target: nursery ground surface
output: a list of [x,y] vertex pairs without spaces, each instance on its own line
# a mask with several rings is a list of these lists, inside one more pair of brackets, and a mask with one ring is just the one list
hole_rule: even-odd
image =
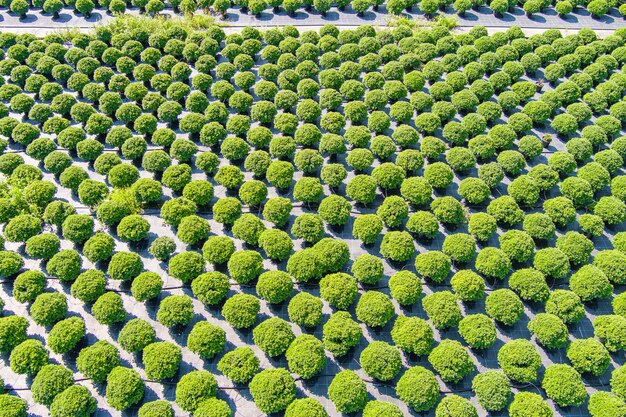
[[[294,394],[287,392],[265,401],[244,383],[235,383],[217,368],[222,357],[236,348],[250,347],[259,361],[259,372],[276,367],[291,370],[297,398],[315,398],[331,416],[343,415],[328,390],[339,371],[352,370],[364,381],[368,398],[349,398],[358,414],[368,400],[394,403],[394,412],[367,415],[492,416],[624,416],[626,375],[620,371],[626,347],[626,238],[625,135],[626,31],[601,39],[588,29],[564,38],[557,29],[526,38],[518,27],[489,37],[481,26],[459,36],[442,26],[415,31],[405,26],[380,30],[367,26],[341,31],[329,25],[316,32],[291,27],[260,31],[249,27],[227,37],[219,26],[197,33],[173,23],[113,32],[102,26],[92,35],[34,37],[0,33],[0,135],[2,139],[0,203],[5,250],[0,265],[3,331],[10,316],[24,317],[28,321],[27,338],[41,342],[51,362],[70,369],[76,385],[87,387],[96,402],[95,416],[135,416],[142,405],[160,399],[170,402],[177,416],[193,411],[176,391],[181,378],[195,370],[208,370],[217,380],[216,392],[199,389],[199,399],[219,397],[236,416],[255,417],[272,407],[281,415]],[[288,343],[269,355],[267,344],[281,335],[255,336],[255,328],[272,318],[281,318],[295,336],[311,335],[329,345],[324,326],[336,313],[346,310],[363,335],[343,356],[325,350],[325,363],[312,378],[301,378],[284,356]],[[501,348],[518,338],[529,342],[540,359],[535,376],[521,382],[510,372],[512,394],[537,393],[542,400],[516,409],[513,394],[501,410],[488,412],[471,387],[476,375],[502,369]],[[116,407],[111,382],[96,383],[79,370],[78,355],[100,340],[118,348],[121,367],[133,370],[146,384],[140,395],[120,395],[129,401]],[[421,318],[433,330],[433,350],[446,340],[458,341],[472,364],[452,371],[425,353],[419,356],[397,348],[391,331],[402,316]],[[126,352],[119,343],[120,332],[131,319],[141,319],[157,332],[155,340],[180,349],[182,359],[173,376],[160,379],[148,376],[141,352]],[[7,395],[23,398],[30,416],[83,416],[77,412],[61,414],[59,395],[50,409],[36,402],[30,390],[35,381],[17,362],[35,366],[36,358],[18,359],[8,333],[3,332],[0,371]],[[572,365],[566,346],[579,339],[597,339],[611,352],[601,372],[576,374],[560,393],[543,376],[558,364]],[[170,260],[183,253],[208,256],[203,244],[217,236],[231,238],[237,253],[259,254],[263,265],[203,260],[201,270],[174,271]],[[434,373],[440,393],[418,414],[395,389],[404,374],[417,366]],[[101,271],[107,283],[90,302],[80,301],[78,284],[97,284],[49,265],[60,250],[80,256],[80,272]],[[401,367],[382,379],[363,369],[362,352],[377,340],[401,355]],[[191,330],[204,321],[224,330],[223,348],[206,360],[187,346]],[[258,298],[261,307],[252,324],[239,329],[222,314],[224,304],[238,293]],[[58,321],[72,317],[83,319],[86,334],[64,353],[52,353],[48,339]],[[456,316],[480,315],[497,334],[483,349],[473,348],[459,332]],[[287,307],[298,293],[307,293],[323,301],[322,319],[309,329],[298,325]],[[229,276],[228,292],[213,305],[204,304],[192,286],[202,273],[215,271]],[[256,284],[265,271],[287,271],[294,289],[275,304]],[[558,347],[547,348],[547,339],[558,339],[559,325],[545,325],[546,339],[540,340],[528,329],[531,321],[544,312],[569,323]],[[264,228],[283,231],[294,247],[272,260],[258,238]],[[175,326],[165,318],[163,301],[174,295],[187,297],[194,309]],[[132,286],[140,272],[155,272],[163,283],[148,300],[138,301]],[[390,290],[390,278],[402,271],[412,274],[405,287],[422,295],[401,305],[401,291]],[[85,250],[99,231],[112,239],[113,247],[96,263]],[[414,264],[426,253],[439,253],[444,273],[436,280]],[[44,233],[57,237],[61,245],[44,257],[28,249]],[[269,26],[300,21],[278,15],[266,21],[235,13],[230,22]],[[117,273],[109,268],[116,253],[137,253],[141,265],[135,272],[128,262]],[[283,225],[268,216],[268,202],[279,199],[292,205]],[[510,284],[512,274],[535,267],[540,278],[527,288]],[[50,318],[43,300],[52,293],[63,294],[68,308]],[[618,29],[618,16],[601,23],[579,15],[567,25]],[[46,283],[24,296],[24,272],[43,271]],[[481,12],[469,12],[464,19],[478,25],[501,26],[503,21]],[[589,397],[600,391],[615,393],[598,407],[616,413],[589,412]],[[171,256],[155,259],[153,243],[165,237],[172,239]],[[357,224],[363,218],[382,227],[364,243]],[[454,301],[424,309],[423,298],[445,291]],[[332,13],[314,24],[357,22],[355,14]],[[470,288],[453,284],[452,277],[470,269],[477,275]],[[117,227],[124,217],[135,216],[135,234]],[[346,248],[350,254],[325,269],[320,265]],[[508,23],[534,27],[527,17],[510,15]],[[564,27],[558,17],[546,15],[541,25]],[[195,214],[199,220],[184,231],[180,219]],[[545,212],[541,226],[530,229],[530,217]],[[68,203],[55,221],[50,217],[57,202]],[[491,308],[485,300],[506,293],[506,299]],[[323,251],[316,242],[346,244]],[[364,272],[353,267],[367,258],[372,262]],[[485,229],[484,236],[472,227],[472,218]],[[514,245],[503,246],[501,236],[513,237]],[[141,185],[159,190],[149,198]],[[252,187],[260,201],[248,204]],[[327,277],[341,272],[343,285]],[[174,200],[192,209],[171,209]],[[12,25],[13,17],[4,13],[2,24]],[[555,301],[566,292],[569,305]],[[226,214],[220,202],[237,208]],[[383,18],[371,12],[372,25]],[[465,259],[458,253],[469,244]],[[211,192],[193,191],[194,184]],[[366,305],[372,293],[378,301]],[[435,230],[424,231],[434,220]]]

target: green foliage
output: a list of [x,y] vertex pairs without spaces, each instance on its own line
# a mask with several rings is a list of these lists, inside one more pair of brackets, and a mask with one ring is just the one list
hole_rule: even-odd
[[251,380],[257,372],[259,368],[259,360],[254,353],[249,347],[239,347],[225,354],[219,362],[217,366],[219,371],[223,373],[228,378],[237,383],[244,384]]
[[365,384],[359,376],[353,371],[347,369],[336,374],[328,387],[328,394],[329,398],[340,412],[346,413],[358,411],[363,409],[367,400],[367,393]]
[[182,357],[181,351],[179,347],[169,342],[155,342],[145,347],[142,358],[145,368],[146,375],[149,379],[160,380],[173,377],[177,373]]
[[288,406],[295,398],[295,384],[293,378],[285,368],[277,368],[275,369],[266,369],[255,375],[249,385],[251,394],[257,407],[264,413],[272,413],[285,410]]
[[472,382],[472,389],[476,394],[481,405],[487,410],[492,411],[496,411],[504,409],[509,403],[511,396],[511,389],[510,382],[506,375],[499,371],[488,371],[475,376]]
[[577,406],[583,403],[587,397],[587,393],[584,385],[578,372],[570,366],[562,364],[555,364],[546,368],[542,383],[542,388],[546,391],[546,395],[561,407],[568,406]]
[[399,379],[396,386],[396,392],[399,398],[416,412],[430,411],[433,408],[441,396],[439,386],[434,374],[429,370],[420,366],[414,366],[406,371]]
[[534,382],[537,378],[537,372],[541,366],[541,357],[531,342],[525,339],[514,339],[504,344],[500,349],[497,356],[498,362],[501,368],[509,379],[521,383],[525,383]]

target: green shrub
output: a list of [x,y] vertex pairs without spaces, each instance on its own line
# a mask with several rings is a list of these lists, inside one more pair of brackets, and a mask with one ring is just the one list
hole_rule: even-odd
[[0,394],[0,405],[4,411],[7,417],[23,417],[27,415],[27,411],[28,405],[26,401],[16,396],[7,394]]
[[109,291],[100,296],[95,302],[92,307],[92,313],[98,322],[102,324],[109,325],[121,322],[126,319],[126,311],[124,308],[121,297],[116,292]]
[[217,366],[219,371],[223,373],[228,378],[237,383],[243,384],[248,382],[257,372],[259,368],[259,360],[251,349],[247,347],[239,347],[225,354],[219,362]]
[[497,356],[498,362],[501,368],[509,379],[516,382],[523,383],[527,383],[534,382],[537,378],[537,372],[541,366],[541,357],[531,342],[525,339],[514,339],[504,344],[500,349]]
[[440,342],[431,352],[428,357],[429,362],[445,382],[450,382],[454,383],[458,382],[465,376],[474,371],[474,365],[471,358],[463,346],[457,341],[447,339]]
[[448,256],[454,261],[464,263],[471,261],[474,258],[476,250],[476,244],[471,236],[463,233],[456,233],[447,236],[444,240],[442,247],[443,253]]
[[155,239],[150,246],[148,250],[150,254],[154,256],[158,260],[163,262],[167,260],[170,256],[176,249],[176,245],[173,239],[165,236],[160,236]]
[[591,373],[592,375],[599,376],[605,373],[611,361],[609,353],[602,343],[592,338],[586,339],[577,339],[572,341],[567,350],[567,356],[574,368],[581,373]]
[[192,300],[188,295],[171,295],[164,298],[161,302],[156,317],[159,322],[165,326],[169,327],[180,326],[185,326],[191,323],[194,315]]
[[365,384],[362,380],[354,371],[348,370],[344,370],[335,375],[328,388],[328,394],[329,398],[334,404],[338,411],[345,413],[358,411],[363,409],[367,400],[367,393]]
[[519,321],[523,313],[523,304],[517,295],[512,291],[508,289],[498,289],[489,294],[486,299],[485,310],[488,315],[497,321],[507,326],[511,326]]
[[74,384],[72,371],[61,365],[55,365],[54,364],[43,366],[33,380],[31,388],[33,399],[36,403],[42,404],[47,406],[51,405],[55,397],[66,389]]
[[140,376],[134,369],[126,368],[121,366],[117,366],[111,370],[107,377],[106,397],[108,405],[117,410],[124,410],[140,402],[143,398],[145,385]]
[[71,351],[80,341],[85,334],[85,322],[79,317],[72,317],[67,319],[62,320],[54,325],[49,334],[47,342],[50,348],[53,352],[62,354]]
[[266,369],[255,375],[249,385],[251,394],[257,407],[264,413],[271,413],[285,410],[295,399],[295,384],[293,378],[285,368],[277,368],[275,369]]
[[537,251],[533,259],[533,267],[548,277],[556,279],[563,279],[570,273],[570,263],[567,255],[557,248],[545,248]]
[[97,232],[87,240],[83,246],[83,253],[87,258],[89,260],[94,263],[107,260],[111,258],[115,246],[113,238],[109,235],[101,232]]
[[[357,318],[368,326],[371,327],[382,327],[393,317],[394,313],[393,305],[388,296],[380,292],[374,291],[368,291],[361,296],[357,304],[356,310]],[[323,282],[325,278],[321,281]]]
[[444,329],[454,327],[456,327],[462,318],[461,311],[458,305],[456,296],[449,291],[440,291],[429,294],[422,299],[422,305],[434,327],[438,329]]
[[550,291],[544,275],[539,271],[532,268],[525,268],[514,271],[509,278],[509,287],[517,293],[522,300],[536,302],[545,302],[548,298]]
[[337,357],[343,356],[352,348],[358,344],[362,336],[362,331],[360,327],[352,318],[349,312],[340,311],[331,315],[324,325],[323,332],[323,340],[325,348],[332,354]]
[[546,392],[547,396],[554,401],[561,407],[570,406],[577,406],[583,403],[587,397],[587,392],[578,372],[573,368],[567,365],[561,364],[555,364],[546,368],[542,383],[542,387]]
[[153,327],[147,322],[141,319],[136,318],[128,321],[121,330],[118,336],[118,342],[123,349],[128,352],[140,352],[147,346],[155,341],[156,333]]
[[14,347],[9,358],[11,370],[17,374],[26,374],[32,376],[37,374],[41,369],[43,367],[49,363],[49,353],[40,341],[35,339],[27,339]]
[[16,346],[26,340],[26,330],[28,327],[28,322],[24,317],[16,316],[10,316],[6,317],[0,317],[0,351],[3,353],[9,353]]
[[108,267],[107,272],[111,279],[115,280],[130,281],[140,274],[143,269],[143,263],[139,255],[133,252],[117,252],[112,256]]
[[360,362],[363,369],[367,375],[382,381],[387,381],[393,379],[400,371],[402,365],[400,353],[398,348],[392,346],[385,342],[376,341],[369,344],[362,352],[360,358]]
[[397,397],[405,403],[417,413],[431,410],[435,406],[441,395],[438,383],[434,374],[429,370],[420,366],[414,366],[406,371],[399,379],[396,386]]
[[43,326],[50,326],[63,319],[67,312],[67,300],[65,295],[57,292],[53,292],[51,293],[43,293],[37,296],[35,300],[30,307],[30,314],[34,322]]
[[481,406],[487,410],[492,411],[496,411],[504,409],[509,403],[511,396],[511,391],[510,382],[506,375],[499,371],[488,371],[475,376],[472,382],[472,389],[475,393]]
[[59,251],[60,246],[60,242],[57,236],[51,233],[43,233],[29,238],[26,242],[25,251],[31,258],[48,260],[56,253]]
[[46,287],[46,277],[41,271],[25,271],[16,277],[13,283],[13,296],[15,300],[21,303],[34,301],[39,294],[43,293]]
[[290,371],[295,373],[304,379],[309,379],[320,373],[323,369],[326,363],[323,343],[313,336],[304,334],[295,338],[286,351],[286,357]]
[[260,304],[258,299],[252,295],[244,294],[235,294],[225,302],[222,308],[222,314],[228,323],[232,326],[239,329],[251,327],[255,322],[260,309]]
[[605,250],[597,253],[593,260],[593,265],[599,268],[613,284],[619,284],[623,283],[623,273],[624,265],[623,260],[626,260],[621,252],[617,250]]
[[171,405],[168,401],[164,400],[158,400],[145,403],[139,408],[138,413],[138,417],[174,417],[174,412]]
[[190,411],[196,411],[203,402],[203,401],[214,398],[217,390],[217,382],[215,378],[210,372],[202,370],[197,370],[185,374],[179,381],[176,387],[176,402],[183,410]]
[[97,404],[96,400],[85,386],[75,385],[69,387],[55,397],[50,406],[50,412],[52,417],[61,417],[69,415],[88,415],[92,413],[96,410]]
[[483,278],[479,275],[470,270],[462,270],[456,273],[455,273],[450,282],[453,290],[460,300],[465,301],[473,301],[482,299],[484,295],[485,284]]
[[154,380],[160,380],[173,377],[177,372],[182,358],[181,351],[179,347],[169,342],[155,342],[145,347],[142,357],[147,378]]
[[276,304],[283,302],[290,296],[293,290],[293,283],[289,274],[282,271],[267,271],[260,275],[256,286],[256,290],[259,297],[271,303]]
[[[79,354],[76,363],[79,372],[97,383],[101,383],[105,381],[111,370],[120,365],[120,359],[118,349],[107,341],[98,341],[90,346],[82,349]],[[65,373],[63,368],[54,370],[57,375]],[[72,385],[71,373],[69,375],[69,385]]]

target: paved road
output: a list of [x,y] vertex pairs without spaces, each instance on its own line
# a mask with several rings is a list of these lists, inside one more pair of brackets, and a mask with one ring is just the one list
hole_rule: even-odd
[[[529,29],[538,29],[557,28],[567,30],[576,30],[584,27],[599,30],[614,30],[626,25],[624,18],[614,9],[611,14],[599,19],[592,18],[585,9],[581,9],[567,17],[561,18],[551,9],[531,17],[526,16],[521,8],[517,8],[511,13],[507,13],[500,17],[495,17],[486,6],[480,9],[468,11],[463,17],[459,17],[458,24],[460,28],[482,25],[489,28],[500,29],[516,25]],[[274,13],[269,8],[258,17],[243,13],[236,9],[230,9],[226,17],[216,19],[233,29],[253,25],[257,27],[283,26],[289,24],[301,27],[319,27],[329,23],[347,27],[364,24],[387,25],[390,19],[383,6],[377,11],[371,10],[359,16],[349,8],[343,11],[334,8],[325,17],[316,12],[302,9],[290,16],[284,12]],[[87,19],[69,9],[63,10],[57,19],[38,10],[30,12],[24,20],[3,8],[0,12],[0,30],[23,30],[27,27],[37,30],[71,27],[81,29],[91,28],[95,24],[105,22],[114,17],[99,10],[95,12]],[[418,11],[412,11],[405,15],[423,19],[423,14]],[[129,9],[128,13],[138,14],[138,10]],[[453,13],[450,8],[447,13]]]

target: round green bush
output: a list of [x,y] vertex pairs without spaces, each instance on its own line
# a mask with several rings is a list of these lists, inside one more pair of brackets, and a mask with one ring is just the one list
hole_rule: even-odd
[[123,218],[117,226],[117,231],[119,238],[125,241],[137,242],[146,238],[150,229],[150,223],[140,215],[131,215]]
[[16,277],[13,283],[13,296],[15,300],[21,303],[34,301],[39,294],[43,293],[46,287],[46,277],[41,271],[25,271]]
[[30,238],[40,233],[42,229],[42,222],[39,218],[29,214],[22,214],[11,219],[5,227],[4,234],[5,239],[10,242],[25,242]]
[[106,398],[108,403],[113,409],[120,410],[124,410],[138,403],[142,400],[144,393],[145,385],[140,376],[134,369],[126,368],[121,366],[117,366],[111,370],[107,377]]
[[97,406],[96,400],[85,386],[75,385],[69,387],[55,397],[50,406],[50,413],[52,417],[56,417],[90,415],[96,410]]
[[344,370],[335,375],[328,388],[328,394],[329,398],[334,404],[338,411],[345,413],[355,412],[363,409],[367,401],[367,393],[365,384],[359,376],[354,371],[348,370]]
[[105,381],[111,370],[120,365],[120,359],[118,349],[107,341],[98,341],[92,345],[81,350],[76,361],[77,367],[80,373],[91,379],[97,383],[101,383]]
[[290,345],[286,352],[286,357],[290,371],[297,374],[304,379],[309,379],[320,373],[323,369],[326,363],[324,347],[321,341],[311,335],[304,334],[295,338]]
[[351,271],[355,278],[362,283],[372,285],[377,283],[383,277],[383,266],[382,261],[378,257],[368,254],[362,254],[352,263]]
[[258,370],[260,361],[249,347],[238,347],[231,351],[226,353],[219,362],[217,366],[218,370],[228,378],[237,383],[244,384],[251,380]]
[[320,282],[320,297],[325,300],[332,306],[338,309],[344,310],[349,308],[357,297],[357,282],[355,278],[345,273],[334,273],[325,276]]
[[27,414],[28,403],[24,400],[16,396],[7,394],[0,394],[0,406],[4,411],[7,417],[25,417]]
[[254,328],[253,333],[254,342],[259,348],[271,357],[282,355],[287,349],[295,337],[288,322],[279,318],[275,317],[266,320],[262,322]]
[[414,366],[406,371],[400,378],[396,385],[396,392],[399,399],[405,403],[417,413],[429,411],[435,406],[441,395],[439,385],[435,376],[430,370],[420,366]]
[[288,307],[288,312],[290,321],[301,326],[309,328],[316,327],[322,321],[322,308],[323,304],[320,299],[306,292],[298,292],[290,301]]
[[558,349],[567,345],[568,341],[568,329],[558,316],[547,313],[539,313],[529,321],[528,326],[529,331],[536,337],[539,344],[540,344],[548,349]]
[[360,362],[363,369],[367,375],[382,381],[387,381],[393,379],[400,371],[402,364],[399,350],[385,342],[376,341],[369,344],[362,352],[360,358]]
[[517,270],[510,275],[509,280],[509,287],[517,293],[522,300],[536,302],[545,302],[548,298],[550,292],[544,274],[532,268],[525,268]]
[[37,297],[30,307],[30,314],[34,322],[43,326],[50,326],[64,318],[67,312],[67,299],[64,294],[56,292],[52,292],[50,293],[43,293],[37,296]]
[[43,366],[33,380],[31,388],[33,399],[36,403],[42,404],[47,406],[51,405],[55,397],[66,389],[74,384],[72,371],[61,365],[50,364],[50,365]]
[[2,250],[0,253],[0,277],[6,278],[11,276],[17,273],[21,269],[24,264],[24,262],[21,256],[15,253],[10,251]]
[[149,247],[148,252],[152,255],[158,260],[162,262],[166,261],[170,256],[176,249],[176,244],[174,240],[166,236],[160,236],[155,239]]
[[525,232],[517,230],[508,230],[499,237],[500,248],[513,262],[526,262],[532,257],[535,247],[535,243],[530,235]]
[[152,326],[147,322],[141,319],[136,318],[128,321],[121,330],[118,336],[118,342],[123,349],[128,352],[138,352],[143,350],[148,345],[154,342],[156,335],[156,333]]
[[485,310],[488,315],[497,321],[507,326],[511,326],[518,322],[523,314],[523,304],[517,295],[509,289],[504,288],[493,291],[486,297]]
[[505,252],[496,248],[488,247],[481,250],[477,255],[475,264],[477,271],[489,278],[496,278],[502,280],[509,274],[511,267],[511,263],[509,258]]
[[572,291],[560,289],[556,289],[551,292],[546,303],[546,312],[558,316],[561,320],[567,324],[575,323],[581,320],[585,314],[584,308],[579,296]]
[[533,259],[533,267],[548,277],[556,279],[563,279],[570,273],[570,264],[569,259],[565,253],[557,248],[543,248],[536,252]]
[[447,339],[440,342],[430,353],[428,357],[428,361],[439,374],[444,381],[454,383],[458,382],[465,376],[474,371],[474,365],[472,360],[466,350],[458,341]]
[[257,316],[260,310],[260,304],[258,299],[252,295],[244,294],[235,294],[225,302],[222,308],[222,314],[228,323],[235,328],[239,329],[251,327],[256,321]]
[[312,417],[328,417],[328,414],[324,407],[318,400],[311,398],[303,398],[294,400],[287,408],[285,412],[285,417],[301,417],[305,416]]
[[476,250],[476,244],[474,240],[470,235],[462,233],[457,233],[446,236],[442,246],[443,253],[455,262],[465,263],[470,261],[474,258]]
[[138,417],[174,417],[174,413],[173,409],[171,405],[168,401],[164,400],[155,400],[157,401],[146,402],[139,408],[138,413]]
[[11,370],[17,374],[26,374],[32,376],[37,374],[41,369],[43,367],[49,363],[49,353],[43,345],[41,341],[34,339],[27,339],[12,349],[9,359]]
[[599,376],[605,373],[609,366],[611,361],[609,353],[602,343],[592,338],[586,339],[577,339],[572,341],[568,347],[567,352],[567,356],[574,368],[581,373],[589,373],[596,376]]
[[63,354],[68,352],[75,348],[85,334],[85,324],[82,318],[78,317],[70,317],[70,318],[62,320],[55,324],[49,333],[47,343],[51,350],[55,353]]
[[185,283],[190,282],[205,271],[205,261],[203,257],[199,252],[191,251],[185,251],[187,252],[182,252],[175,255],[169,260],[168,267],[168,271],[171,276]]
[[51,233],[43,233],[29,238],[26,242],[25,251],[31,258],[49,260],[56,253],[60,250],[60,242],[57,236]]
[[295,399],[296,393],[294,379],[285,368],[277,368],[275,369],[266,369],[255,375],[249,385],[251,394],[257,407],[264,413],[272,413],[285,410]]
[[351,314],[342,310],[331,315],[327,322],[323,326],[323,340],[325,348],[332,354],[337,357],[344,356],[352,348],[358,344],[362,336],[362,331],[359,325],[353,320]]
[[412,317],[398,316],[391,331],[391,335],[394,342],[399,348],[405,352],[421,356],[429,353],[434,342],[433,335],[433,331],[429,324],[424,320],[416,317]]
[[101,295],[94,303],[92,307],[92,313],[98,322],[102,324],[109,325],[121,322],[126,319],[126,312],[121,297],[115,292],[110,291]]
[[263,299],[271,303],[276,304],[280,303],[289,298],[293,290],[293,283],[289,274],[282,271],[268,271],[261,274],[259,277],[256,288],[257,294]]
[[214,398],[217,390],[217,382],[215,378],[210,372],[203,370],[196,370],[188,373],[181,377],[176,387],[176,402],[184,411],[195,411],[205,400]]
[[262,263],[263,259],[258,252],[250,250],[245,250],[243,251],[235,252],[228,261],[228,270],[231,278],[240,283],[247,283],[257,278],[263,270],[263,265]]
[[613,291],[613,286],[601,269],[593,265],[585,265],[570,277],[570,289],[580,297],[583,302],[591,301],[601,298],[606,298],[610,297]]
[[371,327],[382,327],[393,317],[394,313],[393,305],[388,297],[383,293],[376,291],[368,291],[360,297],[356,307],[357,318],[368,326]]
[[164,298],[160,303],[156,318],[162,324],[167,327],[181,326],[185,326],[191,323],[194,315],[192,300],[188,295],[171,295]]
[[169,342],[155,342],[145,347],[142,358],[144,365],[147,378],[154,380],[160,380],[173,377],[178,371],[182,356],[181,351],[179,347]]
[[527,383],[534,382],[537,378],[537,372],[541,366],[541,357],[531,342],[525,339],[514,339],[504,344],[500,349],[497,356],[498,362],[501,368],[509,379],[521,383]]
[[216,271],[201,274],[192,281],[191,286],[194,296],[205,305],[215,305],[222,301],[226,296],[230,287],[229,279],[225,274]]
[[131,292],[134,298],[138,301],[147,301],[156,298],[160,293],[163,286],[163,282],[160,276],[153,272],[143,272],[133,279],[131,287]]
[[139,255],[133,252],[117,252],[112,256],[108,267],[107,272],[111,279],[115,280],[130,281],[140,274],[143,269],[143,263]]
[[511,389],[510,382],[507,376],[500,371],[490,370],[475,376],[472,382],[472,389],[475,393],[481,406],[487,410],[492,411],[498,411],[503,409],[508,405],[511,398]]
[[202,249],[204,258],[210,263],[215,264],[221,264],[226,263],[234,252],[235,248],[233,240],[226,236],[211,236],[205,243]]
[[450,282],[453,290],[462,301],[473,301],[482,299],[484,295],[485,284],[483,278],[479,275],[470,270],[462,270],[456,273],[455,273]]
[[438,329],[445,329],[457,326],[462,317],[460,308],[457,303],[457,298],[451,291],[440,291],[429,294],[422,299],[422,305],[429,318],[432,322],[434,327]]
[[61,250],[54,255],[48,262],[46,266],[49,275],[59,279],[62,281],[74,281],[80,274],[82,264],[82,260],[79,254],[74,250]]
[[392,231],[385,234],[381,243],[380,252],[384,257],[396,262],[405,262],[413,256],[415,252],[415,247],[412,238],[408,232]]
[[107,260],[111,258],[115,245],[113,238],[108,234],[101,232],[97,232],[87,240],[83,246],[83,253],[87,258],[89,260],[94,263]]
[[575,369],[568,365],[562,364],[555,364],[546,368],[542,383],[542,388],[546,391],[546,395],[561,407],[570,406],[577,406],[583,403],[587,397],[587,392],[579,374]]
[[28,327],[28,322],[24,317],[16,316],[10,316],[6,317],[0,317],[0,352],[5,353],[9,353],[16,346],[26,340],[26,330]]

